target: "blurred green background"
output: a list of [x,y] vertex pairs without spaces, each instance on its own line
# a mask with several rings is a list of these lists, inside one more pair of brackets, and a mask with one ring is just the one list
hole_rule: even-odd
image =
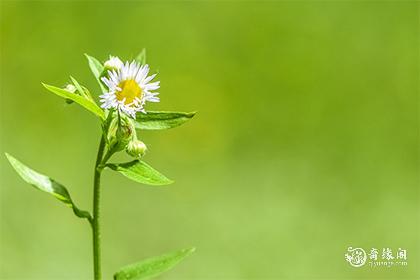
[[[103,269],[106,280],[121,266],[148,257],[185,247],[197,246],[197,253],[160,279],[420,279],[419,140],[418,96],[419,82],[419,2],[411,1],[229,2],[24,2],[2,1],[1,9],[1,153],[7,151],[35,169],[53,177],[68,187],[76,203],[82,208],[91,208],[93,167],[100,133],[99,122],[92,114],[75,105],[70,106],[40,86],[42,82],[63,86],[71,75],[98,95],[98,87],[88,68],[83,52],[104,60],[111,54],[131,59],[145,46],[152,71],[158,71],[161,82],[161,103],[147,105],[148,110],[199,111],[198,115],[184,126],[168,131],[141,132],[140,138],[150,147],[145,160],[177,183],[167,187],[140,186],[109,170],[103,177]],[[56,200],[26,185],[1,156],[1,279],[91,279],[91,233],[87,222],[74,217],[71,211]],[[408,256],[408,267],[352,268],[343,258],[348,246],[368,248],[406,248]]]

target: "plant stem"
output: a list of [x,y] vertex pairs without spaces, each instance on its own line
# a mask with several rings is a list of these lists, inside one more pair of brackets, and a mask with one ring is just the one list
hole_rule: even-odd
[[104,137],[102,134],[97,156],[94,173],[94,183],[93,206],[93,220],[92,224],[93,240],[93,252],[94,274],[94,280],[101,280],[101,255],[100,232],[100,178],[102,170],[100,166],[102,162],[105,146],[105,142]]

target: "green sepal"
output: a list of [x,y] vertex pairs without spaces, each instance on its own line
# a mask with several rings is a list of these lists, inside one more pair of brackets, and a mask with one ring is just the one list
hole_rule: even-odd
[[171,269],[185,258],[194,252],[196,248],[190,248],[176,251],[171,253],[147,259],[140,262],[123,267],[118,272],[114,274],[114,280],[140,280],[149,279]]
[[105,119],[105,115],[102,109],[93,101],[83,96],[73,93],[70,92],[64,89],[42,83],[45,88],[59,96],[63,97],[64,98],[72,100],[93,113],[99,117],[103,120]]
[[86,211],[79,209],[72,200],[70,195],[66,188],[62,185],[53,179],[45,175],[39,173],[31,169],[9,154],[5,153],[6,156],[11,165],[24,181],[31,185],[37,189],[48,193],[52,195],[59,200],[64,203],[69,207],[72,208],[75,215],[81,218],[85,218],[91,221],[92,219],[90,213]]
[[136,129],[151,130],[160,130],[173,128],[181,125],[193,118],[196,112],[184,113],[186,112],[178,112],[156,111],[149,111],[146,113],[138,113],[136,117],[135,123]]
[[135,59],[137,63],[138,62],[141,65],[145,65],[146,63],[146,50],[144,47],[141,52],[137,55]]
[[126,177],[132,180],[142,184],[159,186],[163,185],[167,185],[173,183],[173,181],[169,179],[165,176],[144,162],[139,160],[135,160],[130,162],[124,163],[119,163],[117,164],[113,163],[109,163],[104,166],[120,173]]

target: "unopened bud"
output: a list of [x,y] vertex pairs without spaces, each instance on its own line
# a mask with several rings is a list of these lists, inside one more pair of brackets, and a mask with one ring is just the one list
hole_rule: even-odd
[[123,67],[124,65],[124,64],[118,57],[114,56],[109,56],[109,59],[104,63],[104,67],[102,72],[100,75],[100,79],[102,84],[107,87],[107,85],[103,82],[102,78],[110,76],[109,75],[109,71],[116,71]]
[[121,119],[115,118],[111,122],[109,127],[107,136],[108,144],[113,147],[117,151],[123,150],[132,139],[135,138],[135,126],[129,118],[121,117]]
[[143,157],[146,152],[147,148],[145,144],[141,141],[136,139],[133,139],[133,140],[129,142],[126,148],[126,152],[131,156],[138,158]]
[[[72,84],[68,84],[63,88],[67,91],[71,93],[76,93],[76,89],[77,90],[75,86]],[[66,98],[66,100],[65,100],[67,104],[73,104],[71,103],[75,102],[70,99]]]
[[68,84],[65,86],[65,90],[72,93],[75,93],[77,89],[76,88],[73,84]]
[[123,63],[118,57],[114,56],[110,56],[108,60],[104,63],[105,70],[116,70],[120,69],[123,65]]

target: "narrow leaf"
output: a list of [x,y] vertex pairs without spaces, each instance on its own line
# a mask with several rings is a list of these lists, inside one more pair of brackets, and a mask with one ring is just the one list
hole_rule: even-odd
[[174,252],[160,256],[151,258],[122,268],[114,275],[114,280],[140,280],[149,279],[153,277],[157,276],[166,271],[172,268],[185,258],[195,251],[195,248],[191,248],[189,249],[185,249]]
[[110,163],[105,166],[109,168],[122,174],[128,178],[132,180],[143,184],[152,185],[167,185],[173,183],[173,181],[169,179],[147,164],[145,162],[136,160],[129,162],[125,163],[115,164]]
[[38,189],[45,192],[49,193],[68,206],[72,208],[75,215],[81,218],[87,218],[89,221],[91,218],[89,212],[78,209],[72,200],[69,193],[65,187],[59,183],[52,179],[31,169],[22,163],[12,156],[6,152],[6,156],[11,165],[24,181]]
[[142,50],[137,56],[135,60],[141,65],[147,64],[146,63],[146,50],[144,47]]
[[72,82],[76,88],[78,92],[82,95],[86,94],[84,92],[84,91],[81,86],[76,79],[71,76],[70,77],[70,78]]
[[100,78],[104,70],[104,67],[101,62],[100,62],[95,58],[86,54],[84,55],[87,57],[89,66],[91,70],[91,71],[99,84],[101,88],[102,92],[106,92],[106,89],[102,82]]
[[92,101],[93,101],[92,97],[88,89],[80,85],[80,84],[74,77],[70,76],[70,78],[72,82],[76,88],[77,90],[80,94],[81,95]]
[[57,87],[49,85],[42,83],[45,88],[59,96],[72,100],[101,118],[104,121],[105,117],[103,110],[99,107],[98,107],[96,103],[91,100],[90,100],[85,97],[78,95]]
[[167,129],[171,128],[176,127],[186,122],[192,118],[197,113],[195,112],[186,113],[182,112],[176,112],[154,111],[149,111],[146,113],[141,113],[137,114],[137,117],[135,121],[135,125],[137,129],[152,130],[158,130]]

